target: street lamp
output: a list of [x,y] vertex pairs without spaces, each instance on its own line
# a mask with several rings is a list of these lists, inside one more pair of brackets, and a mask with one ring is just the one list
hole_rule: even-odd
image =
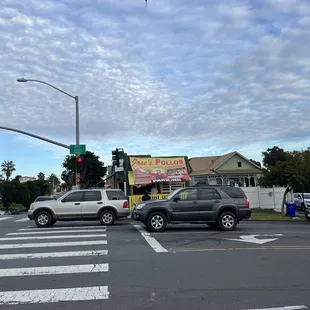
[[18,77],[17,82],[36,82],[44,84],[49,86],[66,95],[74,99],[75,100],[76,110],[76,145],[79,145],[80,143],[79,130],[79,100],[78,96],[73,96],[66,92],[46,82],[38,80],[32,79],[19,78]]
[[[80,143],[79,130],[79,103],[78,96],[73,96],[66,92],[46,82],[34,79],[17,78],[17,82],[35,82],[44,84],[49,86],[66,95],[74,99],[75,101],[76,109],[76,145],[79,145]],[[77,178],[76,176],[75,178],[75,185],[77,185]],[[75,167],[75,169],[76,175],[77,177],[77,167]]]

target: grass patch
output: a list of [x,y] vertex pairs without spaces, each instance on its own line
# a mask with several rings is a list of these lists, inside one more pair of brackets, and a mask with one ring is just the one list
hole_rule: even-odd
[[[283,215],[279,212],[278,212],[273,209],[264,209],[254,208],[256,209],[252,209],[252,214],[250,220],[266,220],[264,221],[273,220],[292,220],[292,218],[288,216]],[[303,220],[305,219],[305,217],[303,213],[300,213],[296,212],[296,217],[298,217]]]

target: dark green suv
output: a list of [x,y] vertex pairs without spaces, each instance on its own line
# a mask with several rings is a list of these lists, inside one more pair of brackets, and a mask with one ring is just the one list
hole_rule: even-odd
[[227,231],[231,231],[235,229],[237,225],[241,220],[250,218],[251,214],[250,204],[245,194],[241,188],[225,186],[198,186],[194,187],[188,187],[179,189],[172,192],[163,200],[151,200],[137,204],[132,213],[132,218],[145,224],[150,231],[157,232],[165,231],[168,223],[186,222],[197,223],[205,222],[212,227],[218,227],[222,230]]

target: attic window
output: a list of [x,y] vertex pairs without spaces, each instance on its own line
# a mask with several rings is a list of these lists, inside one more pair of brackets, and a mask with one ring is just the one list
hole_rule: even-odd
[[238,167],[242,167],[242,162],[238,162]]

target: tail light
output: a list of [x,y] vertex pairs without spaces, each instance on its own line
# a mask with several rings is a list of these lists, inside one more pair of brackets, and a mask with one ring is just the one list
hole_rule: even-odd
[[248,199],[246,201],[246,207],[249,208],[250,207],[250,203]]
[[123,204],[123,208],[126,209],[128,208],[128,201],[125,201]]

